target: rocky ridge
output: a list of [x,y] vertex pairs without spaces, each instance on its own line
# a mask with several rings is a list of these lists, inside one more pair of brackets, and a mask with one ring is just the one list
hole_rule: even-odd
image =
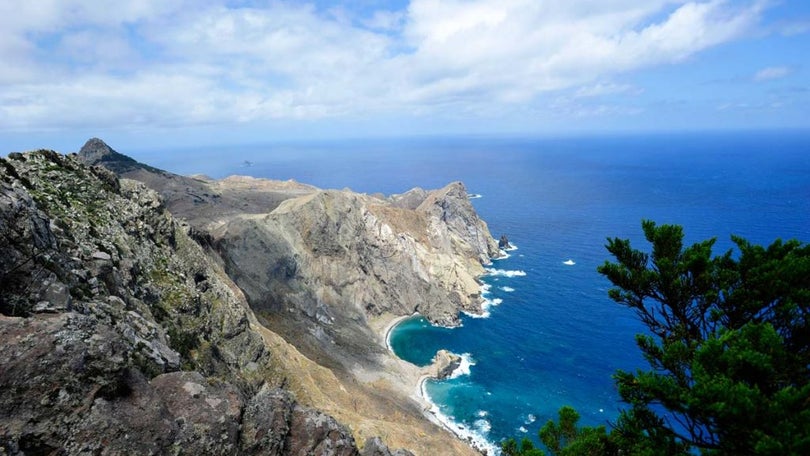
[[459,323],[459,311],[480,313],[483,300],[477,278],[486,272],[482,266],[501,253],[485,222],[477,216],[463,184],[457,181],[435,191],[416,189],[386,198],[343,190],[323,190],[290,181],[282,182],[246,177],[230,177],[219,181],[179,176],[132,162],[96,138],[89,140],[77,155],[87,164],[108,166],[129,178],[140,180],[161,194],[170,212],[191,225],[197,238],[245,294],[249,304],[264,325],[278,333],[319,364],[351,371],[356,365],[381,369],[387,352],[372,322],[382,316],[410,315],[417,312],[437,324],[453,326]]
[[[390,455],[390,451],[379,440],[369,439],[360,451],[350,430],[323,413],[298,403],[290,392],[282,388],[288,382],[282,362],[270,348],[242,292],[196,241],[200,236],[194,227],[177,221],[166,209],[160,196],[139,182],[119,178],[103,167],[87,167],[77,157],[39,151],[0,158],[0,339],[0,454],[269,454]],[[125,160],[126,172],[161,173]]]
[[287,354],[281,360],[291,388],[302,402],[333,414],[351,427],[359,441],[381,434],[391,444],[408,448],[420,454],[472,454],[469,448],[433,424],[417,385],[424,370],[396,358],[386,347],[383,328],[396,317],[420,313],[438,324],[456,325],[460,309],[472,313],[481,312],[482,297],[477,277],[484,273],[483,264],[501,253],[483,221],[478,218],[462,183],[454,183],[435,191],[415,189],[398,196],[366,195],[348,191],[322,190],[291,181],[280,182],[237,175],[217,181],[204,176],[183,177],[132,162],[102,142],[92,138],[79,153],[79,158],[91,165],[109,166],[125,177],[139,180],[160,194],[171,214],[190,224],[192,236],[240,287],[262,325],[272,330],[263,332],[269,345]]

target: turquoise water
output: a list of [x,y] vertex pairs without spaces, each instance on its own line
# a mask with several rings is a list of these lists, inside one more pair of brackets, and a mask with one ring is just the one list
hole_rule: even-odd
[[[717,253],[731,247],[729,235],[735,233],[757,243],[769,243],[778,237],[810,241],[810,134],[793,132],[627,136],[549,139],[436,139],[249,146],[180,151],[144,151],[135,157],[182,174],[203,173],[216,177],[234,174],[303,181],[325,188],[350,188],[363,192],[401,193],[415,186],[437,188],[457,179],[465,182],[470,192],[484,195],[473,203],[496,237],[505,234],[519,247],[506,259],[493,262],[492,269],[511,272],[484,277],[492,305],[489,318],[462,317],[463,327],[452,329],[433,327],[420,318],[405,321],[392,332],[391,343],[398,356],[417,364],[426,364],[441,347],[463,355],[471,363],[468,373],[444,382],[429,382],[425,389],[439,410],[461,430],[495,443],[506,437],[525,435],[534,438],[540,426],[566,404],[576,407],[586,424],[604,424],[615,418],[621,406],[610,376],[617,369],[644,367],[632,336],[643,329],[630,312],[607,299],[607,283],[595,270],[609,257],[603,246],[608,235],[628,238],[642,247],[641,218],[684,225],[689,243],[717,235]],[[253,161],[253,167],[241,167],[243,160]]]

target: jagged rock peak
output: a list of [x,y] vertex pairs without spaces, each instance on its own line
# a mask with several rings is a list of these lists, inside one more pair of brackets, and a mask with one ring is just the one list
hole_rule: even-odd
[[128,161],[135,162],[133,159],[117,152],[108,145],[102,140],[98,138],[91,138],[83,145],[78,154],[81,160],[87,164],[94,165],[104,161],[119,160],[123,159]]
[[141,163],[130,157],[114,150],[102,140],[98,138],[90,138],[78,152],[78,158],[84,163],[90,166],[102,165],[107,168],[116,173],[121,174],[140,169],[146,169],[155,172],[161,172],[160,170]]

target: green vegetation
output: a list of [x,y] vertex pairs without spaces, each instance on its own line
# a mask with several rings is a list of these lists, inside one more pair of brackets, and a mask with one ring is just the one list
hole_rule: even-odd
[[[610,443],[607,438],[605,426],[591,427],[577,427],[580,416],[572,407],[564,406],[559,411],[559,422],[550,419],[539,431],[539,438],[553,456],[595,456],[607,454]],[[502,450],[506,456],[541,456],[545,454],[541,449],[535,448],[531,440],[524,438],[519,445],[513,438],[503,443]]]
[[[643,232],[652,249],[650,254],[632,248],[628,240],[609,239],[606,247],[617,262],[606,262],[597,269],[614,284],[608,295],[615,301],[633,310],[650,332],[636,336],[636,341],[651,369],[631,372],[618,371],[614,376],[622,400],[628,405],[608,434],[603,427],[577,427],[578,414],[567,406],[560,410],[559,424],[550,420],[538,434],[551,455],[685,455],[689,454],[724,455],[810,455],[810,246],[794,240],[786,242],[777,240],[767,248],[751,244],[740,237],[732,237],[740,253],[712,256],[713,238],[684,248],[682,227],[643,221]],[[519,445],[513,438],[502,444],[507,456],[536,456],[544,453],[526,440]]]

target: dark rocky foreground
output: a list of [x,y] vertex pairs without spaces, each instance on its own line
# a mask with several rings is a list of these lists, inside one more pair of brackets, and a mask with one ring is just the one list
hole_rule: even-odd
[[255,320],[240,290],[190,236],[193,230],[170,215],[158,194],[135,181],[121,180],[106,168],[85,166],[79,159],[45,150],[0,159],[0,436],[0,454],[155,454],[390,455],[388,449],[378,440],[369,441],[360,453],[350,430],[319,411],[298,404],[291,393],[282,388],[286,382],[260,335],[251,328]]

